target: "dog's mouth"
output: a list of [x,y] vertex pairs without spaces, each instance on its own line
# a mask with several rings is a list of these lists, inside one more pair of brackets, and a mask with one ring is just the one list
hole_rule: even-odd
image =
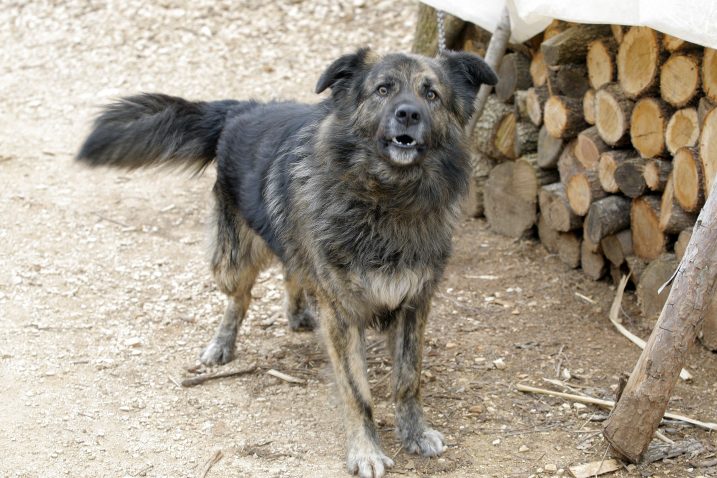
[[380,149],[383,154],[392,164],[400,166],[407,166],[415,164],[423,155],[425,151],[425,146],[416,138],[408,134],[400,134],[400,135],[384,137],[379,142]]
[[391,138],[391,144],[400,148],[413,148],[417,146],[416,140],[412,136],[405,134],[397,136]]

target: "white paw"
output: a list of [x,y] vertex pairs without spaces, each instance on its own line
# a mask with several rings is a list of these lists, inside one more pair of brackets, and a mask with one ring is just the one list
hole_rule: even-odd
[[409,453],[422,455],[427,457],[438,456],[442,454],[447,449],[443,435],[439,432],[430,428],[426,428],[420,436],[407,440],[404,446]]
[[374,447],[367,449],[361,449],[357,447],[349,452],[347,463],[349,473],[357,475],[361,478],[380,478],[384,477],[386,470],[394,465],[394,462],[381,451],[378,447]]
[[223,365],[233,360],[234,356],[234,348],[233,344],[229,345],[221,340],[213,339],[200,355],[200,361],[207,366],[216,365]]

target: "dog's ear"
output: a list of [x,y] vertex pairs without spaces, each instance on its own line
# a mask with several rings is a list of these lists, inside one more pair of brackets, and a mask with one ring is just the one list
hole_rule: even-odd
[[474,110],[474,101],[479,89],[483,84],[494,85],[498,82],[498,78],[492,68],[479,56],[465,52],[455,52],[449,51],[441,54],[440,61],[450,81],[457,100],[458,112],[462,121],[468,121]]
[[370,50],[367,48],[361,48],[355,53],[344,55],[333,62],[322,74],[317,83],[315,91],[318,94],[329,88],[333,90],[343,87],[351,81],[366,65],[366,60]]

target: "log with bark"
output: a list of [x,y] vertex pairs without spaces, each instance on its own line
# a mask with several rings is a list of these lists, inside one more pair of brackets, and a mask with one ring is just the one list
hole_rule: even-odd
[[601,154],[598,166],[598,175],[602,188],[608,192],[615,193],[619,191],[619,187],[614,176],[616,170],[619,166],[621,164],[629,159],[637,157],[636,152],[631,150],[610,150]]
[[715,102],[708,97],[704,96],[699,99],[697,110],[697,118],[698,116],[697,129],[699,130],[706,116],[711,110],[715,108]]
[[582,113],[582,100],[578,98],[572,98],[564,96],[551,96],[545,104],[544,111],[543,120],[549,134],[557,138],[570,139],[575,136],[582,130],[588,127],[586,122]]
[[581,252],[581,237],[575,232],[572,231],[568,232],[559,232],[558,235],[557,242],[558,256],[564,264],[571,268],[577,268],[580,266]]
[[659,68],[662,62],[662,45],[660,36],[658,32],[647,27],[631,27],[625,35],[618,49],[617,60],[618,80],[621,87],[627,97],[635,99],[641,96],[645,96],[657,93]]
[[542,51],[539,50],[533,53],[529,69],[533,85],[537,87],[545,85],[547,80],[547,69]]
[[660,294],[660,288],[665,284],[675,271],[678,265],[678,261],[675,254],[666,253],[652,261],[647,265],[641,276],[636,292],[638,304],[644,317],[651,324],[657,319],[662,309],[669,294],[669,284]]
[[717,192],[710,196],[701,212],[686,252],[677,271],[665,306],[619,400],[604,426],[604,436],[617,452],[634,462],[638,461],[646,450],[664,414],[671,395],[695,338],[702,325],[717,288]]
[[502,101],[506,102],[511,101],[516,91],[528,89],[532,86],[532,81],[529,70],[530,66],[530,59],[522,53],[514,52],[504,56],[497,71],[499,80],[495,87],[495,95]]
[[545,219],[542,209],[538,217],[537,226],[539,240],[550,254],[557,254],[558,250],[558,238],[559,232],[552,228],[548,222]]
[[584,237],[581,246],[581,267],[584,274],[596,281],[602,278],[607,273],[607,263],[601,249],[599,244],[592,243],[588,238]]
[[546,86],[537,86],[527,90],[526,103],[526,108],[530,119],[536,126],[540,126],[543,121],[543,111],[545,103],[548,98],[548,91]]
[[651,158],[663,156],[667,153],[665,142],[665,133],[667,124],[673,113],[673,109],[666,103],[658,98],[645,97],[636,102],[632,111],[630,122],[630,134],[632,145],[640,154],[644,158]]
[[636,198],[644,194],[647,188],[644,176],[644,171],[646,160],[638,157],[634,157],[621,162],[614,171],[614,179],[620,191],[630,198]]
[[563,140],[559,138],[555,138],[550,135],[544,125],[540,129],[538,134],[537,155],[537,162],[540,167],[546,169],[553,169],[557,167],[558,160],[563,150]]
[[678,261],[681,261],[683,257],[692,234],[693,228],[694,227],[690,227],[680,232],[674,246],[674,251]]
[[625,258],[630,274],[630,281],[636,286],[638,286],[642,275],[648,264],[648,262],[640,258],[635,255],[630,255]]
[[550,228],[561,232],[565,232],[578,229],[582,226],[582,218],[574,213],[570,207],[565,190],[564,184],[560,182],[556,182],[542,187],[539,193],[539,203],[541,214]]
[[495,135],[493,139],[493,145],[498,154],[496,157],[501,160],[512,159],[516,159],[515,152],[516,128],[517,116],[515,111],[510,111],[500,118],[495,129]]
[[[616,233],[605,236],[600,242],[603,253],[608,260],[615,266],[620,266],[625,263],[627,257],[633,254],[631,230],[625,229]],[[629,214],[628,217],[629,222]]]
[[591,125],[595,125],[595,93],[596,93],[594,89],[588,89],[585,93],[583,97],[583,114],[586,122]]
[[600,38],[589,43],[586,57],[586,61],[589,81],[592,88],[597,89],[606,84],[615,81],[616,76],[615,55],[617,51],[617,42],[611,37]]
[[661,67],[660,74],[660,95],[668,103],[677,108],[682,108],[690,104],[696,99],[700,89],[700,59],[696,54],[688,53],[673,53]]
[[611,32],[617,44],[620,45],[624,38],[625,33],[629,28],[629,26],[619,25],[611,25]]
[[574,213],[580,216],[586,215],[590,208],[591,204],[600,199],[605,197],[609,194],[601,187],[597,171],[593,169],[586,169],[581,172],[572,175],[568,180],[566,184],[566,194],[571,208]]
[[665,143],[669,152],[674,155],[678,149],[685,146],[690,147],[695,146],[699,138],[700,128],[699,112],[694,108],[685,108],[676,111],[671,117],[667,124],[665,132]]
[[575,98],[582,98],[584,94],[590,87],[587,77],[587,69],[585,64],[566,64],[564,65],[552,66],[548,67],[548,90],[551,95],[560,95]]
[[608,144],[612,146],[623,146],[629,143],[629,138],[630,120],[634,102],[626,97],[621,89],[617,84],[612,83],[604,86],[596,92],[595,107],[595,117],[596,125],[602,139]]
[[486,107],[476,123],[471,138],[473,151],[479,151],[493,158],[497,158],[502,155],[495,146],[495,141],[494,141],[499,123],[506,115],[514,113],[512,106],[504,103],[497,99],[496,95],[491,95],[487,98]]
[[515,126],[515,132],[513,153],[513,157],[515,158],[534,153],[538,147],[539,141],[539,128],[527,121],[518,121]]
[[704,196],[703,189],[704,177],[698,151],[694,148],[683,147],[678,150],[675,155],[673,161],[673,171],[672,176],[675,198],[679,204],[685,211],[694,213],[699,211],[704,202]]
[[598,243],[605,237],[622,231],[630,226],[630,200],[618,195],[611,195],[593,203],[590,207],[584,223],[584,234],[594,243]]
[[713,109],[706,116],[703,123],[699,141],[699,145],[700,159],[702,163],[702,168],[704,176],[704,189],[705,197],[707,197],[712,188],[715,176],[717,173],[717,109]]
[[705,48],[703,56],[701,74],[702,84],[704,92],[710,100],[717,103],[717,50],[710,48]]
[[662,195],[660,207],[660,220],[659,225],[661,230],[666,234],[677,234],[683,230],[693,225],[696,219],[694,214],[686,212],[678,203],[675,198],[674,191],[673,180],[669,179]]
[[672,162],[667,160],[661,159],[653,158],[646,160],[643,173],[646,186],[653,192],[658,192],[663,191],[672,170],[673,166]]
[[667,237],[659,227],[661,198],[658,196],[646,195],[633,200],[630,212],[630,226],[632,233],[633,246],[635,254],[639,257],[645,260],[650,261],[655,259],[667,251]]
[[543,52],[546,65],[550,66],[584,62],[589,42],[596,38],[598,38],[608,35],[611,27],[603,25],[575,25],[544,41],[541,45],[541,51]]
[[593,126],[580,132],[577,137],[577,141],[574,152],[577,159],[586,169],[597,169],[600,158],[603,152],[608,151],[610,148],[600,137],[596,127]]
[[581,172],[585,169],[577,160],[574,153],[576,141],[572,141],[565,146],[562,151],[558,160],[557,167],[559,174],[560,180],[563,184],[567,184],[570,178],[574,175]]

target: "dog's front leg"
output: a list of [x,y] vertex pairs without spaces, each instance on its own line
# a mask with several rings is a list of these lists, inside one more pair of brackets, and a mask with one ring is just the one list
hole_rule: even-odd
[[393,461],[382,452],[373,416],[365,353],[364,328],[355,320],[351,320],[350,316],[340,306],[330,305],[320,301],[321,327],[334,370],[337,384],[345,410],[344,414],[348,440],[348,453],[347,462],[349,473],[357,474],[362,478],[380,478],[384,476],[386,468],[393,466]]
[[389,338],[394,361],[392,375],[395,406],[397,434],[407,452],[428,456],[436,456],[442,454],[446,448],[443,435],[426,424],[423,412],[420,393],[420,377],[422,364],[423,340],[427,318],[430,308],[430,296],[426,295],[403,307],[396,315],[396,321],[390,330]]

